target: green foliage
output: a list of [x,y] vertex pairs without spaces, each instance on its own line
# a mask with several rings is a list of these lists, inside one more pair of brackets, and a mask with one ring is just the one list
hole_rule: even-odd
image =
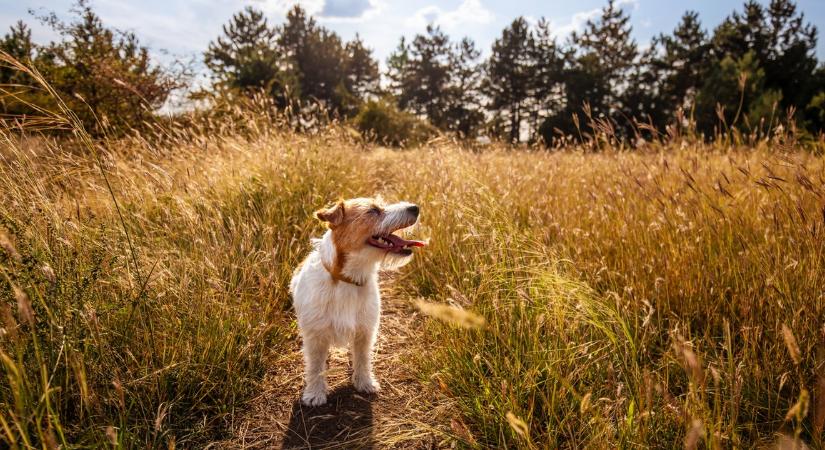
[[372,57],[371,50],[365,46],[359,35],[356,34],[355,39],[347,43],[345,47],[346,58],[345,59],[347,79],[343,83],[352,94],[359,99],[368,99],[376,96],[381,93],[380,80],[380,74],[377,61]]
[[[261,11],[249,6],[233,16],[203,55],[213,79],[212,87],[194,93],[192,99],[210,99],[209,106],[265,94],[283,111],[302,116],[300,129],[310,128],[326,120],[353,117],[364,102],[390,95],[398,108],[430,122],[434,127],[468,139],[482,134],[514,143],[543,141],[548,145],[601,134],[630,145],[676,133],[704,134],[709,140],[718,132],[735,134],[739,126],[753,138],[767,137],[773,125],[800,131],[806,137],[824,131],[814,99],[823,92],[824,78],[815,55],[817,28],[808,22],[792,0],[748,1],[709,33],[703,28],[698,12],[686,12],[672,33],[656,36],[650,47],[641,51],[632,36],[629,12],[620,1],[609,0],[599,16],[587,21],[583,30],[559,45],[549,22],[542,17],[534,25],[522,17],[516,18],[493,44],[487,61],[480,61],[480,52],[469,38],[454,41],[434,24],[408,42],[404,37],[387,61],[387,88],[381,87],[378,64],[359,36],[347,43],[296,5],[287,14],[283,24],[270,24]],[[40,47],[32,42],[29,29],[20,22],[0,41],[0,49],[20,61],[32,61],[94,134],[114,133],[150,122],[174,88],[181,87],[185,72],[175,73],[154,64],[132,34],[105,27],[85,0],[79,0],[73,22],[63,24],[54,14],[40,18],[64,37],[60,42]],[[0,85],[8,86],[0,98],[0,112],[35,123],[32,118],[55,108],[49,96],[36,90],[19,88],[33,84],[30,78],[8,67],[0,67]],[[750,77],[747,85],[732,81],[743,76]]]
[[479,87],[482,81],[478,61],[480,54],[472,40],[466,38],[457,43],[451,42],[448,36],[438,27],[429,25],[425,34],[417,34],[409,45],[402,36],[398,47],[388,58],[390,89],[399,108],[425,118],[434,126],[442,130],[454,132],[462,137],[475,137],[483,120],[483,115]]
[[805,114],[808,119],[810,128],[815,129],[825,129],[825,92],[821,92],[815,96],[807,106],[805,112]]
[[405,61],[397,73],[400,78],[393,87],[396,94],[399,108],[425,117],[434,125],[438,127],[446,127],[446,119],[445,114],[448,102],[448,91],[451,81],[452,46],[448,37],[440,28],[429,25],[425,34],[416,35],[410,45],[399,50],[403,55],[391,56],[391,60]]
[[531,97],[530,86],[530,81],[534,73],[536,62],[532,60],[533,52],[534,38],[525,19],[520,17],[513,21],[510,26],[504,29],[501,37],[494,42],[491,55],[486,65],[487,77],[484,89],[491,99],[490,109],[506,115],[508,140],[514,143],[519,142],[522,120],[528,116],[527,103]]
[[421,144],[436,134],[436,130],[425,122],[408,113],[400,111],[391,103],[380,101],[370,101],[364,104],[359,112],[353,120],[354,124],[368,140],[375,141],[385,145],[398,146],[413,146]]
[[[743,98],[743,114],[749,112],[751,103],[758,104],[748,119],[747,129],[757,129],[757,121],[769,116],[768,110],[779,111],[784,119],[786,109],[792,107],[803,109],[822,87],[816,81],[815,71],[817,63],[814,54],[817,32],[815,26],[804,23],[804,15],[797,12],[796,5],[788,0],[772,0],[767,8],[754,1],[745,3],[742,13],[735,12],[717,27],[711,40],[712,58],[705,60],[706,70],[710,71],[709,77],[719,80],[729,87],[734,76],[731,70],[739,70],[740,77],[750,77],[749,85],[740,85],[740,93]],[[697,99],[697,121],[701,131],[710,134],[715,124],[708,115],[708,101],[713,93],[707,93],[701,105]],[[736,110],[728,97],[718,102],[727,110]],[[706,81],[706,89],[720,93],[718,88],[710,87]],[[776,108],[769,108],[770,100],[777,100]],[[737,69],[731,68],[732,61],[737,62]],[[723,127],[730,126],[728,121]]]
[[[777,114],[777,107],[782,98],[781,92],[765,89],[765,72],[757,63],[754,52],[749,52],[736,61],[731,56],[727,56],[715,67],[710,69],[703,86],[697,95],[696,104],[697,123],[700,130],[706,130],[714,132],[727,132],[729,128],[738,127],[749,131],[762,130],[760,125],[765,121],[771,121]],[[718,123],[722,128],[714,130]]]
[[[9,95],[0,95],[0,113],[6,119],[14,119],[26,115],[38,114],[38,107],[48,107],[51,103],[51,99],[36,90],[26,89],[36,84],[30,75],[3,63],[0,67],[0,94],[6,84]],[[0,41],[0,51],[4,52],[12,58],[26,64],[31,64],[35,54],[36,45],[32,41],[30,28],[23,22],[19,20]]]
[[[79,1],[74,8],[75,20],[68,23],[61,22],[54,14],[41,19],[61,36],[62,40],[42,47],[31,45],[29,34],[20,23],[4,39],[4,47],[12,50],[11,55],[22,62],[31,61],[69,107],[77,114],[86,130],[96,135],[118,133],[141,126],[152,119],[154,111],[164,103],[173,89],[179,87],[179,81],[169,72],[151,62],[147,48],[140,45],[136,36],[131,33],[105,27],[86,1]],[[54,99],[38,90],[29,76],[14,74],[15,70],[3,69],[0,85],[15,85],[15,100],[4,106],[4,113],[13,115],[28,114],[44,115],[40,108],[49,111],[58,110]]]
[[479,94],[479,89],[483,79],[483,75],[478,62],[480,51],[476,49],[474,42],[468,38],[464,38],[456,46],[454,50],[450,55],[451,83],[447,89],[445,118],[447,130],[455,132],[459,138],[470,138],[475,137],[484,121],[483,107]]
[[337,34],[321,26],[300,7],[296,6],[288,12],[285,23],[276,27],[270,27],[262,12],[250,7],[235,15],[228,25],[224,26],[223,35],[214,40],[205,54],[205,60],[215,79],[215,87],[229,94],[238,93],[248,96],[261,90],[273,98],[281,108],[302,109],[305,105],[310,109],[319,107],[322,111],[345,115],[354,114],[361,102],[379,92],[379,74],[377,65],[358,35],[352,42],[344,43]]
[[219,90],[234,90],[246,93],[261,91],[268,93],[282,108],[288,104],[288,87],[293,74],[280,66],[281,55],[275,45],[275,32],[269,27],[266,19],[260,11],[248,7],[234,15],[231,22],[223,27],[224,34],[211,43],[204,56],[204,61],[215,79],[214,87]]
[[564,73],[566,106],[546,121],[542,126],[544,140],[549,143],[556,133],[563,136],[577,134],[582,130],[571,117],[586,109],[585,114],[614,128],[620,123],[627,127],[629,117],[622,111],[627,109],[626,86],[637,66],[638,48],[631,36],[632,29],[629,24],[629,17],[625,12],[614,0],[610,0],[597,20],[588,20],[582,33],[574,33],[571,39],[572,47],[567,56],[568,60]]

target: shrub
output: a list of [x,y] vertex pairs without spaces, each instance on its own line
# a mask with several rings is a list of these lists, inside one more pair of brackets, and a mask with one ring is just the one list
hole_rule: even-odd
[[359,130],[366,139],[386,145],[402,147],[418,145],[436,135],[437,131],[429,124],[408,113],[400,111],[392,105],[384,101],[371,101],[364,104],[355,118],[354,122]]
[[45,93],[31,71],[15,64],[14,60],[36,68],[65,103],[81,121],[85,130],[94,135],[112,134],[119,135],[130,129],[141,128],[155,118],[154,112],[165,103],[172,91],[184,86],[185,70],[176,73],[154,63],[147,48],[142,46],[133,33],[107,27],[86,1],[79,1],[72,10],[74,17],[71,22],[63,23],[53,14],[40,19],[61,36],[61,40],[42,47],[32,42],[30,30],[20,21],[0,42],[0,51],[7,53],[0,64],[0,93],[4,99],[0,101],[0,113],[15,116],[27,115],[27,122],[32,122],[32,116],[39,117],[59,109],[55,96]]

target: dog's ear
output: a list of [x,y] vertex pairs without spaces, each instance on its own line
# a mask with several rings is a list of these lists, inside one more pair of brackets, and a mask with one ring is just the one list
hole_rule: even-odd
[[331,228],[333,228],[341,224],[344,218],[344,201],[339,201],[338,203],[330,207],[316,211],[315,214],[316,218],[323,222],[328,223]]

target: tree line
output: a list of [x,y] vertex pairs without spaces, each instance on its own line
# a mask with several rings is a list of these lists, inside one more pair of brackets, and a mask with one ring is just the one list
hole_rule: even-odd
[[[229,97],[264,94],[282,109],[318,108],[338,118],[363,122],[370,117],[370,127],[390,127],[394,134],[414,117],[440,130],[468,138],[487,136],[515,143],[525,141],[550,143],[583,136],[597,126],[620,138],[631,139],[690,129],[709,137],[735,129],[762,136],[778,125],[794,126],[813,136],[825,131],[825,67],[816,59],[817,30],[791,0],[773,0],[766,6],[750,0],[708,33],[697,12],[687,11],[673,32],[658,35],[644,48],[634,40],[628,12],[609,0],[598,16],[587,21],[583,29],[560,42],[548,20],[530,21],[523,17],[515,18],[495,40],[486,59],[471,39],[452,40],[441,28],[431,25],[408,41],[402,37],[381,71],[371,51],[358,36],[347,43],[296,5],[281,24],[271,24],[261,11],[248,7],[234,15],[204,53],[204,61],[213,79],[209,90],[199,92],[199,97]],[[105,28],[84,0],[76,8],[80,20],[67,24],[45,17],[66,39],[38,48],[21,22],[0,43],[0,48],[21,60],[30,60],[61,87],[108,117],[120,117],[135,123],[128,110],[152,111],[178,86],[180,78],[152,63],[133,35]],[[22,103],[0,99],[3,114],[16,113]],[[0,68],[0,83],[16,83],[14,72]]]

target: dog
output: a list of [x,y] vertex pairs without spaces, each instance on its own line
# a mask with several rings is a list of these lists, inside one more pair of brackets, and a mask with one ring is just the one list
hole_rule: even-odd
[[381,199],[357,198],[339,202],[316,212],[315,217],[329,226],[321,239],[312,239],[313,250],[295,271],[289,285],[303,346],[305,385],[301,402],[307,406],[324,405],[327,400],[326,363],[330,347],[350,347],[352,370],[352,383],[357,391],[369,394],[378,392],[381,388],[372,371],[372,350],[377,337],[381,306],[378,278],[379,269],[396,269],[411,261],[414,248],[426,246],[425,242],[405,239],[393,233],[409,228],[418,222],[419,206],[406,202],[386,204]]

